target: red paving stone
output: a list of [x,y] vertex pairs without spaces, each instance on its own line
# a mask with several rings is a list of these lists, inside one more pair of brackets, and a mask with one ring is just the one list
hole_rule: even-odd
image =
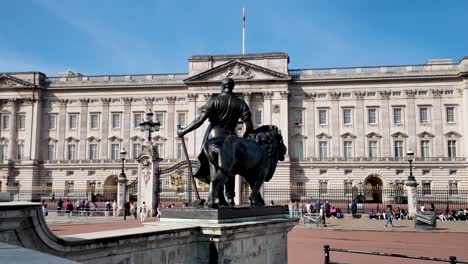
[[[323,263],[324,258],[323,249],[323,245],[327,244],[331,247],[366,251],[372,251],[403,254],[407,255],[446,258],[452,255],[456,256],[460,260],[468,261],[468,233],[434,233],[398,232],[352,231],[318,230],[296,227],[288,234],[288,263],[293,264],[306,264]],[[138,220],[129,220],[125,222],[117,222],[88,224],[54,225],[49,226],[52,231],[57,235],[66,235],[141,227],[144,225]],[[437,263],[404,259],[350,254],[331,252],[331,260],[341,263],[376,263],[380,264],[395,263]]]
[[[468,238],[468,233],[438,233],[394,232],[350,231],[318,230],[299,228],[295,228],[288,234],[288,263],[293,264],[300,264],[323,263],[324,259],[323,245],[327,244],[335,248],[351,249],[365,251],[371,251],[403,254],[408,255],[447,258],[452,255],[457,257],[459,260],[468,261],[468,248],[467,244]],[[342,263],[376,263],[380,264],[393,263],[438,263],[430,261],[419,261],[407,259],[360,255],[331,252],[331,260]]]

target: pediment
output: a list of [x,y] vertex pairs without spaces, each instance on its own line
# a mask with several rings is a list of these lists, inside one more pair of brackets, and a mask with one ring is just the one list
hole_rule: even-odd
[[367,134],[366,133],[366,137],[371,138],[377,137],[378,138],[382,137],[381,135],[375,132],[371,132]]
[[132,141],[144,141],[144,138],[139,136],[134,136],[130,138]]
[[349,132],[347,132],[343,134],[340,136],[343,138],[356,138],[356,135],[353,134]]
[[395,138],[407,138],[408,136],[408,135],[402,132],[396,132],[395,134],[394,132],[391,136]]
[[419,137],[431,137],[431,138],[435,137],[434,134],[433,134],[429,132],[426,131],[422,132],[416,135]]
[[86,139],[91,142],[96,141],[94,142],[98,142],[102,141],[98,138],[94,136],[91,136]]
[[79,139],[72,136],[68,136],[70,137],[65,138],[65,141],[70,142],[79,142]]
[[168,139],[166,138],[158,135],[152,138],[154,141],[165,141]]
[[1,74],[0,77],[0,88],[31,88],[35,86],[31,83],[12,76],[5,74]]
[[318,138],[331,138],[331,136],[326,133],[321,133],[315,136]]
[[117,136],[112,136],[108,138],[110,139],[108,140],[113,141],[123,141],[123,139]]
[[446,137],[462,137],[462,135],[454,131],[451,131],[444,134]]
[[186,83],[215,82],[219,82],[225,78],[231,78],[237,81],[254,81],[277,80],[289,80],[292,78],[290,76],[273,70],[250,63],[240,60],[234,60],[218,66],[211,69],[188,78],[183,81]]
[[58,142],[58,139],[57,139],[53,137],[48,137],[44,140],[47,142]]

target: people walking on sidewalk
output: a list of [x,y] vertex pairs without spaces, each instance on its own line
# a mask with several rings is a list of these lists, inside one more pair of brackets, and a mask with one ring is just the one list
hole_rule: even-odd
[[141,207],[140,208],[140,212],[141,222],[144,222],[145,220],[147,211],[145,202],[143,202]]
[[386,222],[385,227],[388,227],[388,223],[389,225],[390,223],[393,228],[394,226],[392,222],[393,213],[391,207],[391,205],[387,205],[386,214],[387,221]]

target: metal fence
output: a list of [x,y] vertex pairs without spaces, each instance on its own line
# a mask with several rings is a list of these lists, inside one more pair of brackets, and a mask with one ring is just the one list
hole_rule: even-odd
[[[322,204],[327,201],[333,206],[340,209],[342,213],[351,213],[351,205],[354,199],[358,204],[359,213],[367,213],[373,210],[377,213],[385,210],[388,205],[392,206],[394,210],[400,209],[407,210],[407,195],[405,189],[391,188],[346,188],[330,187],[326,188],[314,187],[297,188],[296,186],[288,187],[265,186],[262,193],[266,204],[286,205],[291,201],[302,202],[303,206],[308,202],[314,207],[319,200]],[[86,188],[60,189],[54,188],[46,189],[42,187],[25,189],[27,188],[9,189],[15,200],[22,201],[39,201],[43,200],[48,202],[60,199],[73,201],[86,199],[96,202],[112,201],[117,199],[117,185],[98,189]],[[452,213],[452,211],[468,209],[468,189],[457,189],[456,191],[444,188],[436,188],[426,189],[421,186],[417,190],[418,205],[424,205],[427,210],[433,205],[437,214],[444,213]],[[162,204],[167,205],[171,204],[180,205],[195,200],[195,195],[191,183],[186,181],[179,185],[169,184],[171,180],[179,178],[175,177],[162,177],[160,185],[159,200]],[[128,185],[127,194],[127,200],[137,200],[138,183]],[[250,191],[248,186],[244,186],[240,195],[242,204],[248,204]],[[208,186],[201,183],[198,187],[201,198],[206,199],[208,194]]]

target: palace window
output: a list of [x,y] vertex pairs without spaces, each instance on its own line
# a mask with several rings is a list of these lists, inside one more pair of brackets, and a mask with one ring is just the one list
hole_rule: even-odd
[[456,157],[456,140],[448,140],[448,157]]
[[327,192],[328,186],[328,182],[325,180],[320,180],[319,183],[319,194],[326,194]]
[[328,150],[328,145],[326,141],[320,141],[319,144],[319,158],[323,159],[326,158],[327,158]]
[[160,158],[161,156],[161,158],[164,157],[164,144],[162,143],[156,143],[155,146],[158,152]]
[[120,120],[121,122],[121,114],[119,113],[112,113],[112,127],[113,129],[117,129],[121,127]]
[[350,109],[343,109],[343,124],[348,125],[350,125],[352,122],[352,110]]
[[327,110],[325,109],[321,109],[318,111],[319,117],[319,125],[326,125],[327,123]]
[[295,141],[294,143],[293,141],[293,146],[292,153],[291,153],[293,158],[298,159],[299,161],[303,159],[303,142],[301,141]]
[[177,154],[176,158],[180,160],[181,158],[182,160],[184,156],[184,152],[183,148],[182,143],[177,143],[177,151],[176,156]]
[[69,122],[69,129],[77,129],[77,121],[78,115],[76,114],[69,114],[68,118]]
[[97,113],[91,113],[90,116],[90,128],[93,129],[98,129],[99,127],[99,114]]
[[394,108],[393,111],[393,120],[395,124],[401,124],[402,122],[402,109],[400,108]]
[[256,111],[254,113],[254,124],[257,125],[261,125],[262,123],[262,111],[260,110]]
[[446,115],[447,123],[454,123],[455,121],[455,108],[453,107],[447,107],[446,110]]
[[10,116],[6,114],[2,114],[1,117],[1,128],[4,130],[9,129],[9,118]]
[[428,123],[429,121],[429,112],[428,114],[429,109],[426,107],[422,107],[418,110],[420,110],[419,115],[420,119],[420,123]]
[[395,140],[394,143],[394,157],[399,158],[403,157],[403,141],[399,140]]
[[137,159],[141,152],[141,144],[139,143],[133,143],[132,148],[133,159]]
[[164,112],[156,112],[155,114],[156,120],[160,122],[160,128],[163,128],[164,126],[165,121],[164,118]]
[[17,124],[17,128],[20,129],[25,129],[26,119],[26,115],[24,114],[20,114],[18,115]]
[[23,160],[24,158],[24,145],[22,144],[18,144],[17,148],[18,147],[17,159],[19,160]]
[[449,182],[449,195],[458,195],[458,183],[456,182]]
[[302,111],[298,110],[294,110],[293,112],[292,110],[292,121],[294,125],[302,125],[303,123],[303,115]]
[[368,124],[376,124],[377,122],[377,109],[373,108],[369,108],[368,111]]
[[97,158],[98,149],[98,145],[95,143],[90,143],[89,146],[89,160],[96,160]]
[[178,119],[178,125],[182,127],[185,127],[186,125],[186,113],[184,112],[179,112],[177,113]]
[[68,144],[67,147],[67,156],[68,160],[75,160],[76,158],[76,144]]
[[118,160],[120,157],[120,144],[114,143],[112,144],[111,145],[111,159],[114,160]]
[[49,130],[53,130],[56,129],[57,115],[55,114],[49,114],[48,117],[48,128]]
[[8,145],[7,144],[4,144],[0,145],[0,160],[6,160],[7,158],[8,149]]
[[47,160],[55,160],[55,145],[53,144],[49,144],[47,150]]
[[421,140],[421,157],[430,157],[430,144],[429,140]]
[[368,150],[369,158],[376,158],[377,156],[377,141],[369,141],[369,148]]
[[140,123],[143,122],[143,113],[141,112],[134,112],[133,115],[133,126],[134,128],[138,128],[140,127]]
[[422,195],[431,195],[431,182],[423,182],[422,185]]
[[344,141],[343,148],[343,150],[344,158],[347,159],[351,157],[352,157],[352,141]]

